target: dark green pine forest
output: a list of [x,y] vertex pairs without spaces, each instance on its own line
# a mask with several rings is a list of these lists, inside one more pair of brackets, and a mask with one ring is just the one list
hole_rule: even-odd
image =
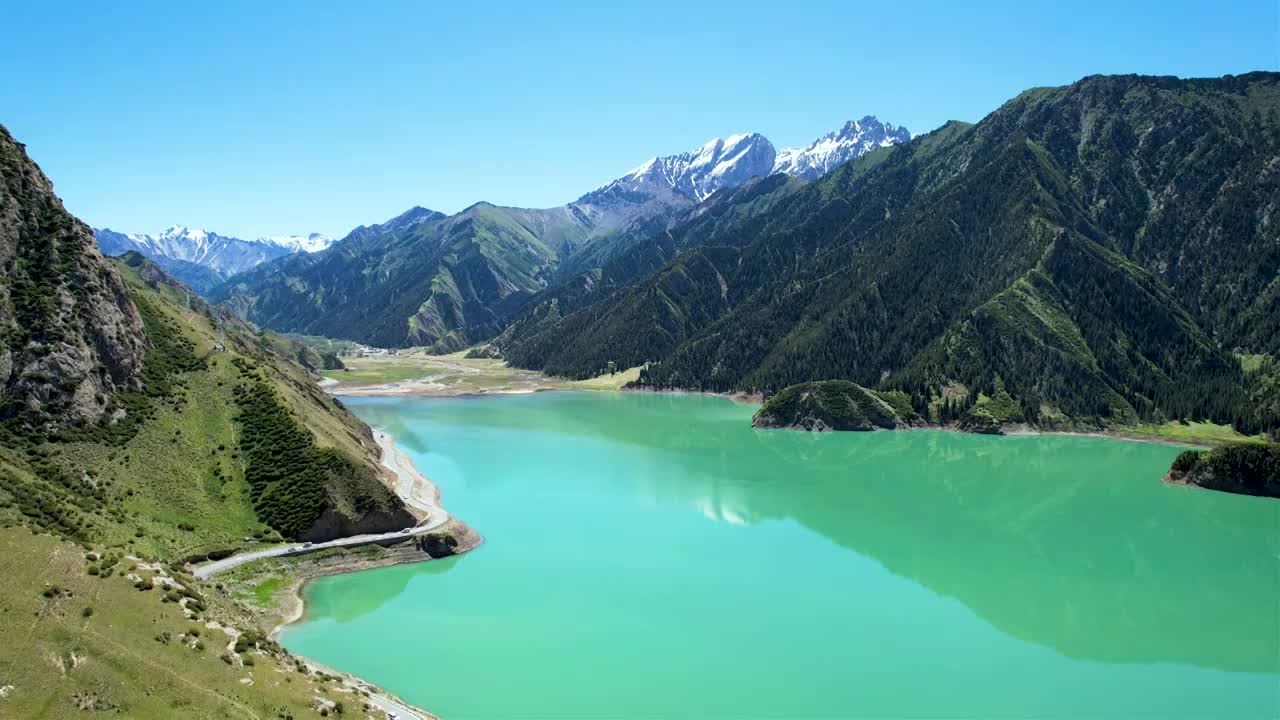
[[1028,89],[974,125],[954,122],[906,144],[875,151],[811,183],[771,176],[720,192],[662,231],[631,239],[604,264],[536,294],[494,342],[511,364],[574,377],[595,376],[609,366],[643,366],[639,386],[772,393],[798,382],[840,378],[877,391],[902,391],[918,414],[936,423],[980,414],[998,404],[1000,416],[1045,427],[1100,427],[1176,419],[1212,420],[1252,433],[1280,428],[1280,108],[1280,73],[1253,73],[1216,79],[1125,76],[1092,76],[1066,87]]

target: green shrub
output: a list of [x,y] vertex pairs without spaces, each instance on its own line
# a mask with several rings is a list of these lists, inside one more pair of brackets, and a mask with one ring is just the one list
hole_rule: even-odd
[[1202,451],[1193,450],[1189,450],[1181,453],[1176,457],[1171,466],[1171,470],[1181,473],[1188,473],[1194,470],[1200,463],[1204,454]]

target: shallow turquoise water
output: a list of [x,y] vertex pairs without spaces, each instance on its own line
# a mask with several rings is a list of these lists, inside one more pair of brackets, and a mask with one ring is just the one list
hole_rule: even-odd
[[1164,485],[1160,479],[1177,448],[1090,438],[974,436],[931,431],[822,435],[750,429],[751,407],[712,397],[617,393],[543,393],[524,396],[440,399],[350,399],[347,404],[371,425],[386,426],[421,469],[441,485],[447,507],[486,536],[486,545],[460,558],[321,579],[309,586],[309,617],[284,635],[289,649],[369,679],[449,720],[531,718],[1280,718],[1280,502]]

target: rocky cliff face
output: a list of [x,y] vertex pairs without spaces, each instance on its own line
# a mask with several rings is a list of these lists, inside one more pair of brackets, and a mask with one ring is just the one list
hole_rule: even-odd
[[97,421],[106,411],[108,397],[118,390],[139,388],[145,342],[142,322],[120,279],[99,253],[91,229],[67,213],[54,193],[52,184],[4,127],[0,126],[0,265],[4,273],[0,285],[0,417],[16,428],[38,431],[54,426]]

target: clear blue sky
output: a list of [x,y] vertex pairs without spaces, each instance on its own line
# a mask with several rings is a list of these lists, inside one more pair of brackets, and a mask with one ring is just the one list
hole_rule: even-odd
[[851,118],[871,114],[920,132],[953,118],[974,122],[1026,87],[1065,84],[1094,72],[1210,76],[1280,68],[1280,19],[1276,0],[1218,2],[830,2],[592,2],[579,4],[423,2],[289,2],[209,3],[10,3],[4,12],[4,42],[0,44],[0,119],[42,165],[71,211],[93,225],[147,233],[177,222],[242,236],[318,231],[337,235],[419,204],[451,213],[477,201],[537,207],[561,205],[655,155],[684,151],[718,135],[759,130],[780,146],[805,143]]

